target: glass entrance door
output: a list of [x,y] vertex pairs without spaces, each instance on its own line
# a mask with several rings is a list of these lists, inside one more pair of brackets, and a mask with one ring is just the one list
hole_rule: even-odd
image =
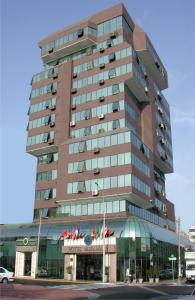
[[31,276],[31,270],[32,256],[32,252],[26,252],[25,254],[24,269],[24,276]]
[[102,255],[100,254],[96,254],[98,255],[77,255],[77,266],[76,279],[85,280],[94,280],[101,281],[102,279]]

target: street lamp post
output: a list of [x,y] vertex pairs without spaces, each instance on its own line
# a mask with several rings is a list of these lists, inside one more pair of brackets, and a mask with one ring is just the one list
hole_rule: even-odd
[[37,242],[37,253],[36,257],[35,272],[35,278],[37,277],[38,269],[38,262],[39,256],[40,240],[41,228],[42,224],[42,220],[43,218],[46,219],[49,217],[43,217],[42,214],[42,210],[40,210],[39,223],[38,231]]
[[102,196],[103,210],[103,269],[102,282],[105,283],[105,214],[106,216],[105,210],[105,206],[104,195],[103,190],[97,182],[94,183],[98,186],[96,187],[99,187],[102,192]]
[[179,216],[177,221],[178,227],[177,225],[178,233],[178,281],[180,284],[181,274],[181,251],[180,247],[181,249],[180,244],[181,244],[180,237],[180,224],[181,220]]

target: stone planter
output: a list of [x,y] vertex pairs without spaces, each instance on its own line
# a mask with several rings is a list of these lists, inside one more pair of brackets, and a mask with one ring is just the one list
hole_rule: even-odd
[[143,282],[143,278],[139,278],[138,281],[141,285]]
[[67,279],[68,281],[72,281],[72,274],[67,274]]
[[154,283],[154,278],[149,278],[149,283]]
[[133,279],[133,284],[136,284],[137,280],[135,279]]
[[159,278],[157,276],[155,279],[155,283],[159,283]]

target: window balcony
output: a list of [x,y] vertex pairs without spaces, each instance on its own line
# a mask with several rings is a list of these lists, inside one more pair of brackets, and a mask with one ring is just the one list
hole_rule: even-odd
[[162,172],[166,174],[174,172],[173,171],[173,162],[171,158],[167,153],[161,146],[158,142],[157,147],[157,153],[156,153],[154,158],[155,164]]
[[143,62],[145,66],[150,72],[157,84],[161,90],[165,89],[169,86],[168,85],[167,73],[158,55],[155,50],[146,34],[140,27],[136,26],[133,35],[133,40],[135,49],[138,55]]
[[139,102],[149,102],[148,91],[145,79],[141,76],[141,74],[134,65],[132,65],[132,69],[130,74],[130,78],[125,82],[129,88],[133,93],[136,97]]
[[90,31],[88,30],[82,30],[84,31],[79,30],[77,33],[76,37],[70,41],[63,44],[59,46],[48,48],[47,51],[42,49],[42,59],[44,63],[49,63],[49,62],[57,60],[62,57],[65,56],[69,55],[75,52],[77,52],[83,49],[91,47],[95,45],[96,45],[96,36],[92,35]]

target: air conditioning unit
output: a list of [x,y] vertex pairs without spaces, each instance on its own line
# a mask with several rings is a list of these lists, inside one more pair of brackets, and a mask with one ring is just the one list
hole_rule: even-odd
[[54,139],[49,139],[48,142],[49,146],[50,145],[54,143]]
[[55,126],[55,122],[51,122],[49,123],[50,127],[54,127]]
[[112,33],[111,31],[110,38],[112,39],[116,38],[118,36],[118,32],[117,31],[113,31]]
[[104,117],[104,114],[101,114],[97,117],[101,120],[104,119],[105,115]]
[[70,127],[75,127],[76,125],[75,121],[71,121],[70,123]]
[[160,68],[160,65],[158,61],[156,59],[155,64],[158,69]]
[[93,149],[94,154],[96,154],[100,152],[100,148],[97,147]]
[[159,90],[157,93],[157,96],[160,101],[161,99],[162,101],[162,98]]
[[162,209],[162,210],[165,214],[167,212],[167,208],[165,204],[163,204]]
[[160,175],[155,171],[154,170],[154,174],[157,179],[160,179]]
[[164,145],[166,144],[166,140],[163,138],[161,138],[160,141],[161,144]]
[[54,50],[53,46],[52,48],[48,49],[48,53],[52,53]]
[[98,168],[94,168],[93,171],[94,174],[99,174],[100,173],[100,169]]
[[75,78],[77,77],[77,73],[73,73],[72,77]]
[[98,190],[93,190],[92,192],[92,196],[98,196],[99,193]]
[[164,123],[160,122],[162,123],[159,123],[159,127],[162,129],[165,129],[165,127]]
[[49,109],[53,111],[54,110],[56,109],[56,105],[49,105]]
[[72,88],[71,91],[72,95],[73,94],[77,93],[77,89],[76,88]]
[[105,63],[101,63],[99,66],[100,70],[101,69],[105,68]]
[[57,90],[56,89],[52,89],[51,93],[53,94],[53,95],[57,93]]
[[102,80],[99,80],[99,85],[104,85],[105,82],[104,79],[100,79]]
[[72,104],[71,107],[72,110],[75,110],[76,108],[76,104]]
[[144,72],[144,76],[146,80],[148,77],[147,73],[146,72],[145,70]]
[[167,154],[165,153],[166,154],[161,153],[160,156],[160,158],[164,161],[168,160],[167,159]]
[[56,72],[52,75],[53,79],[59,78],[58,77],[58,73]]
[[104,96],[100,96],[99,99],[100,102],[102,102],[106,99],[105,98]]
[[104,133],[106,131],[102,128],[101,127],[98,131],[98,133]]
[[163,111],[161,107],[159,105],[158,108],[158,112],[161,114],[163,114]]
[[102,47],[99,49],[100,54],[101,53],[103,53],[105,49]]

